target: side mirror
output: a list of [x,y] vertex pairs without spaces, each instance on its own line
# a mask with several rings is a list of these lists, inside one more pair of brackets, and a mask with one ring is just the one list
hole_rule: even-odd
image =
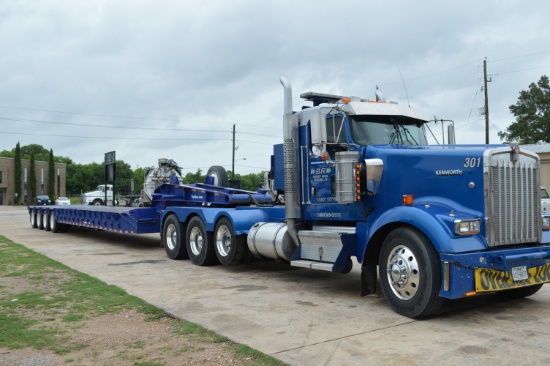
[[326,125],[326,119],[324,113],[323,115],[320,110],[310,117],[311,137],[312,144],[313,148],[312,151],[315,156],[321,156],[326,149],[327,136]]

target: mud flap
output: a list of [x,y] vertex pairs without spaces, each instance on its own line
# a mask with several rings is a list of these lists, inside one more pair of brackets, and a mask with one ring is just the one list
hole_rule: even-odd
[[365,296],[376,293],[377,277],[377,264],[364,264],[361,268],[361,296]]

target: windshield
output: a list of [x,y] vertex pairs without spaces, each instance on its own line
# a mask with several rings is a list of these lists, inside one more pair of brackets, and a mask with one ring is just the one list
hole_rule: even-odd
[[406,117],[396,116],[363,116],[358,115],[354,116],[350,116],[350,128],[352,137],[355,143],[362,145],[387,144],[420,145],[426,145],[427,142],[423,125],[424,121],[417,120]]

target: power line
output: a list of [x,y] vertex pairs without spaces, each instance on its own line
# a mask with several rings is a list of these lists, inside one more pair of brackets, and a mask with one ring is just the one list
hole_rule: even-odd
[[[75,123],[67,122],[51,121],[47,121],[31,119],[14,118],[4,117],[0,116],[0,119],[5,120],[9,120],[19,122],[26,122],[46,124],[55,125],[65,125],[81,127],[114,128],[118,129],[131,130],[142,130],[165,131],[188,132],[197,132],[220,133],[226,133],[231,132],[226,130],[213,130],[191,129],[166,128],[156,127],[131,127],[125,126],[107,125],[97,124]],[[278,136],[269,135],[250,132],[239,131],[239,133],[250,135],[267,137],[274,138],[278,138]]]
[[516,56],[504,58],[493,60],[490,61],[492,62],[496,62],[508,60],[520,58],[537,55],[543,54],[550,53],[550,51],[541,51],[543,52],[539,52],[528,54]]
[[[54,137],[58,137],[86,139],[98,139],[107,140],[105,139],[114,140],[133,140],[156,141],[231,141],[230,137],[226,139],[216,138],[162,138],[140,137],[125,137],[105,135],[106,136],[92,136],[70,135],[49,134],[39,133],[8,132],[4,131],[0,131],[0,134],[18,135],[29,136]],[[269,143],[265,141],[260,141],[238,140],[239,143],[247,143],[264,144]]]
[[68,135],[47,134],[39,133],[32,133],[12,132],[0,131],[0,134],[20,135],[29,136],[54,137],[80,138],[95,139],[100,139],[105,140],[105,139],[128,140],[135,140],[158,141],[230,141],[230,139],[208,138],[154,138],[148,137],[144,138],[140,137],[129,137],[111,136],[107,135],[103,136],[90,136]]
[[[185,120],[177,119],[155,118],[141,117],[129,116],[117,115],[97,114],[78,112],[73,112],[54,110],[47,110],[32,108],[20,107],[6,106],[0,105],[0,108],[13,109],[33,111],[42,112],[55,113],[75,115],[80,115],[93,117],[112,118],[134,119],[138,120],[161,121],[171,122],[186,123],[207,123],[228,124],[232,124],[235,122],[223,121],[198,121]],[[253,128],[257,128],[259,126],[240,123],[241,125],[246,126]],[[268,129],[278,129],[273,127],[262,127]]]

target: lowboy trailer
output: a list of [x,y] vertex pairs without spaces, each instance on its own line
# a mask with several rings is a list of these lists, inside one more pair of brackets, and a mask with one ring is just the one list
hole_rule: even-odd
[[550,213],[541,212],[539,157],[514,145],[428,145],[425,128],[429,118],[419,110],[387,101],[377,92],[376,100],[317,93],[305,93],[300,96],[313,104],[295,113],[292,109],[292,90],[287,78],[281,77],[284,90],[283,144],[275,145],[271,161],[269,189],[252,192],[233,189],[216,185],[222,167],[215,169],[217,177],[207,176],[205,183],[180,184],[176,176],[158,187],[152,195],[151,206],[144,208],[126,208],[78,206],[28,206],[31,226],[59,233],[73,226],[118,232],[124,234],[160,233],[161,243],[170,259],[189,259],[198,266],[219,262],[226,266],[244,262],[252,256],[284,261],[292,266],[343,273],[351,271],[353,256],[361,266],[361,296],[375,293],[378,280],[388,304],[398,313],[413,318],[427,317],[437,313],[444,299],[456,299],[493,291],[511,299],[534,295],[550,278]]

